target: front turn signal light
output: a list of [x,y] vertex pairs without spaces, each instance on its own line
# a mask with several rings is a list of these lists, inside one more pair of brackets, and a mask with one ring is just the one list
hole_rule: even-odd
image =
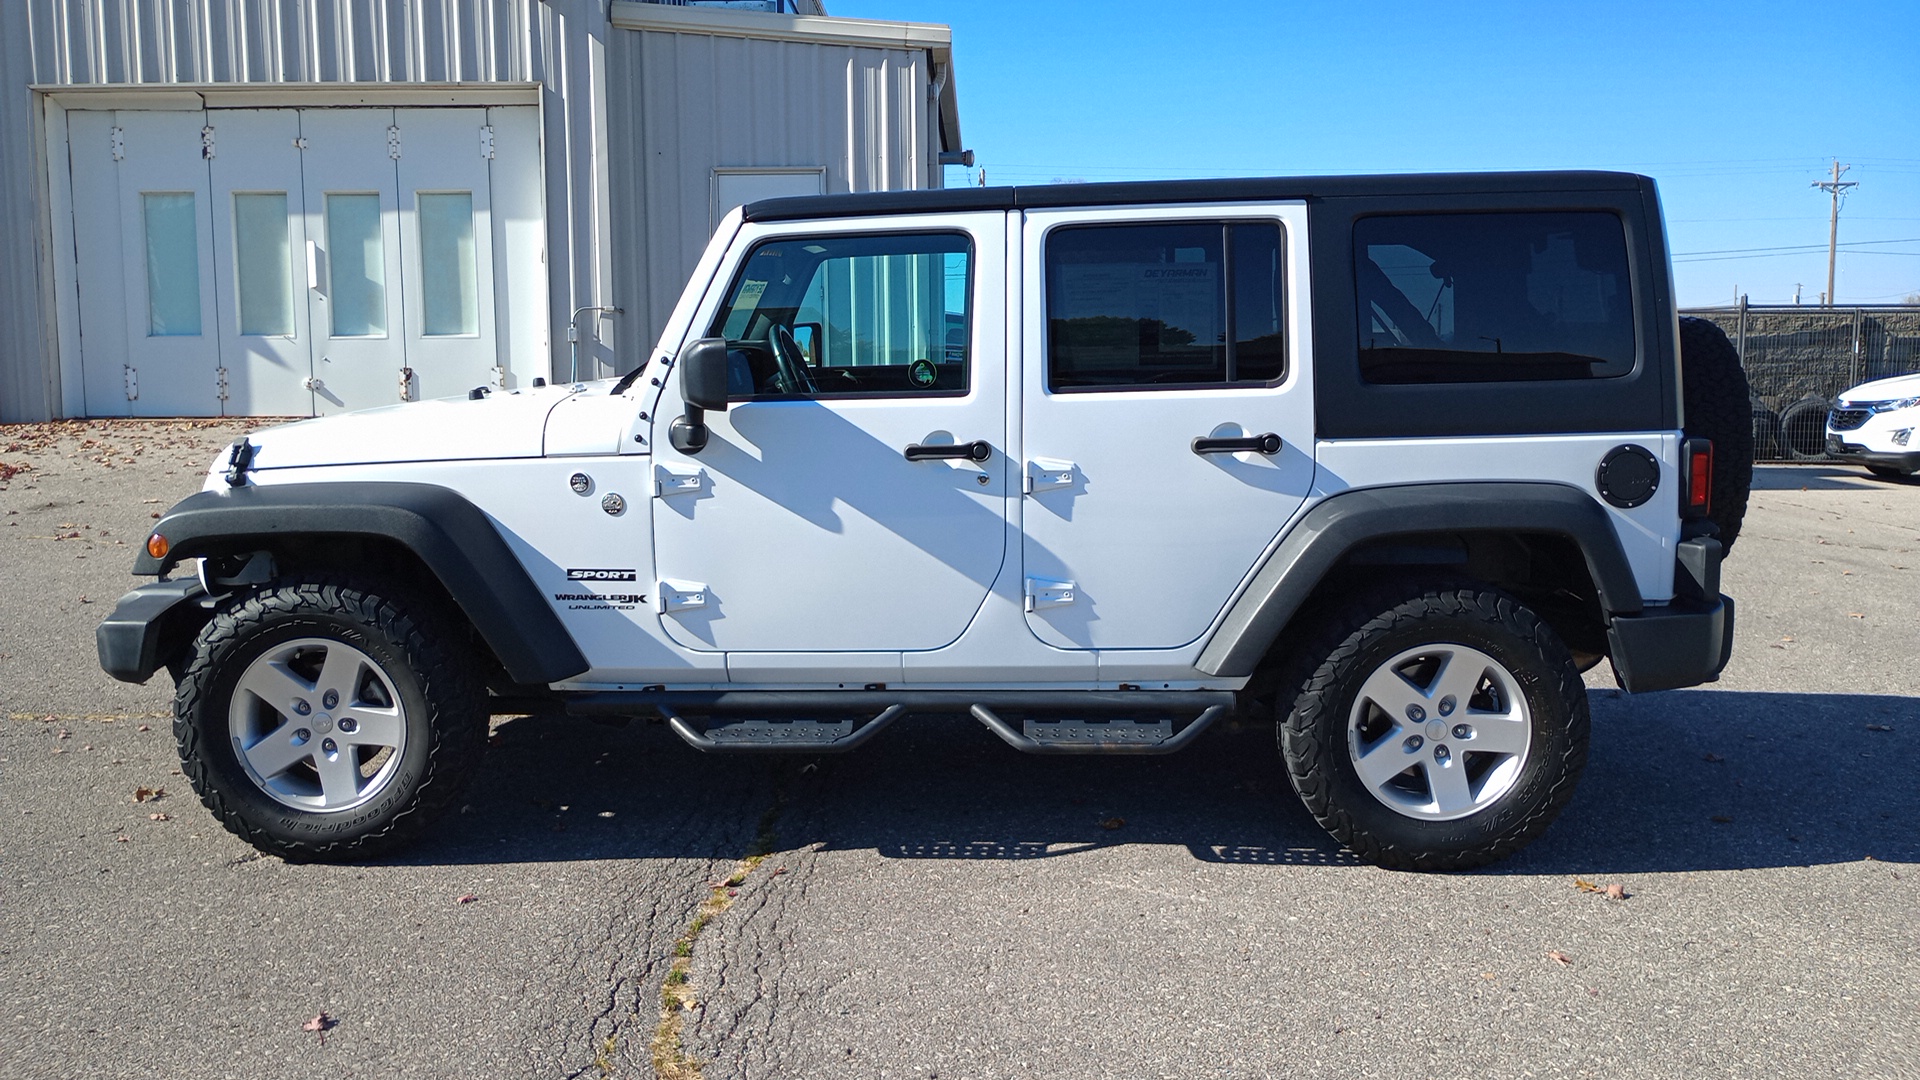
[[156,559],[165,559],[170,549],[170,544],[166,537],[156,532],[149,536],[146,542],[146,549],[149,555]]

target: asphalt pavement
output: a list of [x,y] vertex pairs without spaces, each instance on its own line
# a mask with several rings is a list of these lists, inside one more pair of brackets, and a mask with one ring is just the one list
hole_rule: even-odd
[[[1889,483],[1836,467],[1765,467],[1724,585],[1739,602],[1738,648],[1719,684],[1627,697],[1590,672],[1594,751],[1580,790],[1557,824],[1519,856],[1475,874],[1404,875],[1358,863],[1319,831],[1287,788],[1268,725],[1228,725],[1168,759],[1048,759],[1019,756],[965,717],[912,717],[845,758],[728,759],[699,756],[659,725],[505,718],[466,806],[398,856],[355,866],[295,865],[259,855],[214,823],[176,772],[165,675],[133,688],[98,672],[91,630],[121,592],[151,516],[194,489],[236,422],[0,426],[0,973],[0,1077],[616,1077],[799,1078],[1920,1076],[1915,761],[1920,741],[1914,612],[1920,609],[1920,483]],[[663,989],[686,1007],[662,1014]]]

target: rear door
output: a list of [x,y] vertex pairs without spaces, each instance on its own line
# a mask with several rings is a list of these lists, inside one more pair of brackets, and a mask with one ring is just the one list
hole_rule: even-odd
[[1022,554],[1028,625],[1039,640],[1062,649],[1175,649],[1198,639],[1310,491],[1314,468],[1304,207],[1296,204],[1037,212],[1026,214],[1022,255],[1026,282],[1022,384]]

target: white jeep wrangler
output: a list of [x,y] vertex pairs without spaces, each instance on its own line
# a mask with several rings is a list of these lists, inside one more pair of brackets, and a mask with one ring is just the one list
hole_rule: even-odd
[[619,380],[503,391],[302,422],[241,439],[156,527],[134,572],[160,578],[126,596],[97,634],[103,668],[133,682],[166,668],[177,681],[175,730],[187,775],[216,818],[263,850],[303,859],[363,856],[409,836],[456,799],[484,744],[487,714],[657,715],[700,751],[844,751],[913,713],[969,712],[1013,748],[1034,753],[1167,753],[1185,746],[1228,711],[1275,718],[1286,773],[1316,819],[1357,854],[1391,868],[1456,869],[1497,860],[1538,836],[1573,792],[1590,737],[1582,670],[1606,659],[1630,692],[1712,681],[1731,651],[1732,603],[1719,594],[1719,564],[1743,513],[1751,455],[1744,376],[1723,334],[1677,315],[1654,183],[1633,174],[1557,173],[1241,180],[911,192],[766,201],[726,217],[647,362]]

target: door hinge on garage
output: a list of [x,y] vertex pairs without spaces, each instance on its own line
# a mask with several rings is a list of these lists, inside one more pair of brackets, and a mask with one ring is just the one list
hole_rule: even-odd
[[398,394],[399,400],[404,402],[413,400],[413,385],[415,374],[411,367],[403,366],[400,370],[398,382]]
[[479,144],[480,156],[485,159],[491,160],[495,158],[495,134],[492,126],[482,126],[479,130]]
[[126,157],[124,131],[121,127],[116,126],[110,129],[109,136],[110,148],[112,159],[116,162],[123,161]]
[[210,160],[216,157],[215,133],[215,127],[208,125],[201,128],[201,153],[203,158]]
[[223,366],[215,368],[216,376],[216,399],[222,402],[229,400],[229,390],[228,369]]
[[506,390],[507,373],[504,364],[496,364],[490,368],[489,383],[494,390]]
[[125,393],[128,400],[136,400],[139,395],[137,379],[137,369],[130,365],[123,365]]
[[397,125],[391,125],[387,130],[387,146],[389,157],[397,161],[401,156],[401,141],[400,130]]

